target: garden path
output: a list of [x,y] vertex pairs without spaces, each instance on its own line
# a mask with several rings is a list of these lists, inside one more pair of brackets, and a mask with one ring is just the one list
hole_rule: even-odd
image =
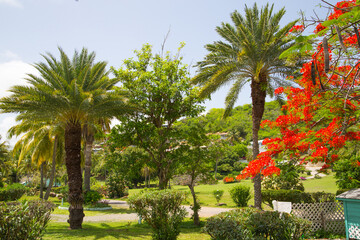
[[[132,213],[128,214],[107,214],[92,216],[85,216],[84,218],[84,222],[95,222],[118,221],[137,221],[139,218],[137,214],[135,213]],[[200,211],[199,213],[200,217],[210,217],[222,212],[232,210],[232,208],[225,208],[205,207],[201,207]],[[68,215],[56,214],[52,214],[52,221],[61,222],[66,222],[68,218]],[[127,208],[129,207],[126,201],[109,200],[109,204],[120,207],[124,207]],[[188,213],[188,216],[191,216],[192,212],[192,211],[189,206],[184,206]]]

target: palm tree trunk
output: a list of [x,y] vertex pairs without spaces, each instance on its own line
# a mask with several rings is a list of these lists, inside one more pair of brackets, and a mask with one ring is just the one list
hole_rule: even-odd
[[90,185],[91,167],[91,160],[92,148],[94,140],[94,135],[91,133],[87,133],[86,135],[85,154],[85,166],[84,181],[84,185],[85,191],[90,191]]
[[43,199],[43,195],[44,181],[44,166],[45,162],[43,162],[42,164],[41,162],[40,175],[40,199]]
[[54,180],[55,176],[56,159],[57,149],[58,138],[59,137],[55,136],[53,150],[52,163],[52,167],[51,172],[49,185],[46,192],[44,199],[47,200],[48,200]]
[[[258,82],[254,80],[251,83],[251,87],[252,109],[252,127],[253,145],[252,149],[253,153],[253,159],[255,159],[259,153],[258,134],[262,117],[264,112],[266,93],[266,78],[261,78],[260,76],[260,81]],[[261,195],[261,177],[258,173],[254,178],[254,204],[256,208],[261,209],[262,196]]]
[[81,126],[79,122],[71,123],[73,122],[68,122],[65,129],[65,141],[66,165],[68,177],[69,195],[68,201],[70,205],[69,210],[69,220],[68,220],[71,229],[77,229],[82,228],[82,224],[84,216],[83,207],[83,196],[82,185],[81,162]]

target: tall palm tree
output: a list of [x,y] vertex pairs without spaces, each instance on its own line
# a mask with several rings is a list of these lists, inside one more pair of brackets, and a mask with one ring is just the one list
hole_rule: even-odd
[[[205,97],[218,90],[222,86],[231,83],[233,84],[227,95],[225,101],[226,108],[224,116],[228,115],[233,107],[243,86],[249,82],[251,87],[252,111],[252,115],[253,160],[259,154],[258,133],[264,110],[265,98],[267,94],[273,95],[273,91],[276,87],[290,84],[282,77],[293,72],[294,67],[286,66],[284,61],[279,59],[279,55],[291,45],[291,39],[286,36],[296,21],[289,23],[282,28],[279,27],[279,23],[285,12],[284,7],[277,13],[273,14],[273,4],[270,8],[268,4],[259,11],[258,7],[255,3],[252,8],[245,7],[245,15],[243,16],[236,11],[231,14],[233,25],[225,23],[215,29],[218,33],[225,41],[217,41],[204,47],[209,51],[203,61],[198,62],[198,74],[194,77],[193,82],[202,86],[201,96]],[[255,205],[257,208],[261,208],[261,178],[258,174],[254,179]]]
[[2,112],[11,113],[19,113],[17,119],[21,121],[29,118],[35,121],[52,121],[62,123],[64,127],[65,156],[65,160],[68,177],[69,195],[68,200],[70,204],[69,211],[69,217],[70,229],[76,229],[81,228],[84,215],[83,208],[83,199],[81,165],[81,140],[82,126],[87,120],[102,117],[110,118],[120,114],[129,109],[124,102],[112,89],[118,80],[108,78],[108,72],[106,69],[106,62],[95,62],[95,52],[90,53],[84,48],[80,53],[76,51],[71,61],[63,50],[59,47],[60,55],[59,61],[51,54],[42,55],[46,61],[34,64],[40,75],[36,76],[32,74],[28,74],[27,80],[30,86],[15,86],[11,88],[12,95],[1,99],[0,102],[0,108]]

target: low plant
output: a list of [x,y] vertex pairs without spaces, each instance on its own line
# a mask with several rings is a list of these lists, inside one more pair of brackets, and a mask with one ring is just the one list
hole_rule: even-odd
[[19,203],[1,203],[0,206],[0,240],[8,240],[31,239],[41,239],[42,234],[43,235],[47,225],[50,220],[50,215],[53,210],[55,206],[53,203],[40,200],[36,200],[38,201],[34,201]]
[[225,184],[230,183],[234,183],[235,181],[234,177],[231,176],[227,176],[223,178],[223,181]]
[[331,193],[321,192],[311,192],[313,193],[304,192],[297,190],[288,190],[281,189],[277,190],[263,190],[262,193],[262,201],[271,207],[273,207],[272,202],[273,200],[290,202],[295,203],[306,203],[327,202],[331,202],[335,201],[335,195]]
[[90,190],[86,192],[85,191],[84,198],[84,203],[85,205],[89,205],[94,206],[100,199],[101,201],[102,195],[100,193],[94,190]]
[[299,240],[303,235],[308,233],[308,228],[310,230],[311,222],[293,216],[289,214],[270,211],[262,211],[252,208],[248,208],[244,209],[239,209],[221,213],[215,216],[208,218],[204,228],[204,231],[210,235],[212,239],[231,240],[235,239],[240,240],[251,240],[255,239],[262,240],[268,239],[277,240]]
[[28,188],[23,185],[19,183],[15,183],[13,184],[5,186],[7,187],[1,188],[0,189],[0,201],[14,201],[20,199],[28,190]]
[[212,239],[220,240],[231,240],[235,239],[244,240],[252,240],[252,234],[247,228],[244,224],[249,216],[253,213],[259,211],[259,210],[252,208],[245,209],[240,209],[232,210],[227,212],[223,212],[212,217],[208,218],[203,229],[207,233],[211,236]]
[[238,186],[234,186],[230,191],[230,195],[232,199],[238,207],[246,207],[249,200],[250,200],[251,196],[250,191],[250,187],[249,187],[242,185],[236,185]]
[[224,193],[224,190],[215,190],[214,189],[213,194],[216,199],[218,205],[220,201],[220,200],[222,197]]
[[186,197],[184,193],[179,191],[169,190],[160,190],[158,191],[147,191],[135,195],[130,197],[128,201],[130,208],[134,209],[141,218],[151,227],[153,232],[152,239],[157,240],[175,240],[179,234],[179,226],[182,221],[187,213],[185,209],[181,205],[182,201],[184,201]]
[[287,213],[282,213],[275,211],[262,211],[260,212],[255,212],[249,216],[246,222],[246,226],[252,233],[255,239],[257,238],[264,239],[274,239],[289,240],[302,239],[303,234],[307,233],[311,225],[311,222],[300,218],[295,217]]

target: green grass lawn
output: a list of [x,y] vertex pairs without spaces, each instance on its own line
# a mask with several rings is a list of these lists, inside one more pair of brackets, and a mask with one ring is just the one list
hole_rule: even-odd
[[[83,223],[83,229],[75,230],[68,230],[69,225],[66,223],[61,223],[51,222],[48,226],[45,234],[43,239],[46,240],[60,239],[93,240],[97,239],[108,240],[117,239],[142,240],[151,239],[151,230],[149,226],[145,224],[140,225],[134,222],[117,222],[95,223]],[[179,240],[207,240],[211,237],[205,233],[201,233],[201,227],[195,227],[190,219],[186,219],[181,225]]]

